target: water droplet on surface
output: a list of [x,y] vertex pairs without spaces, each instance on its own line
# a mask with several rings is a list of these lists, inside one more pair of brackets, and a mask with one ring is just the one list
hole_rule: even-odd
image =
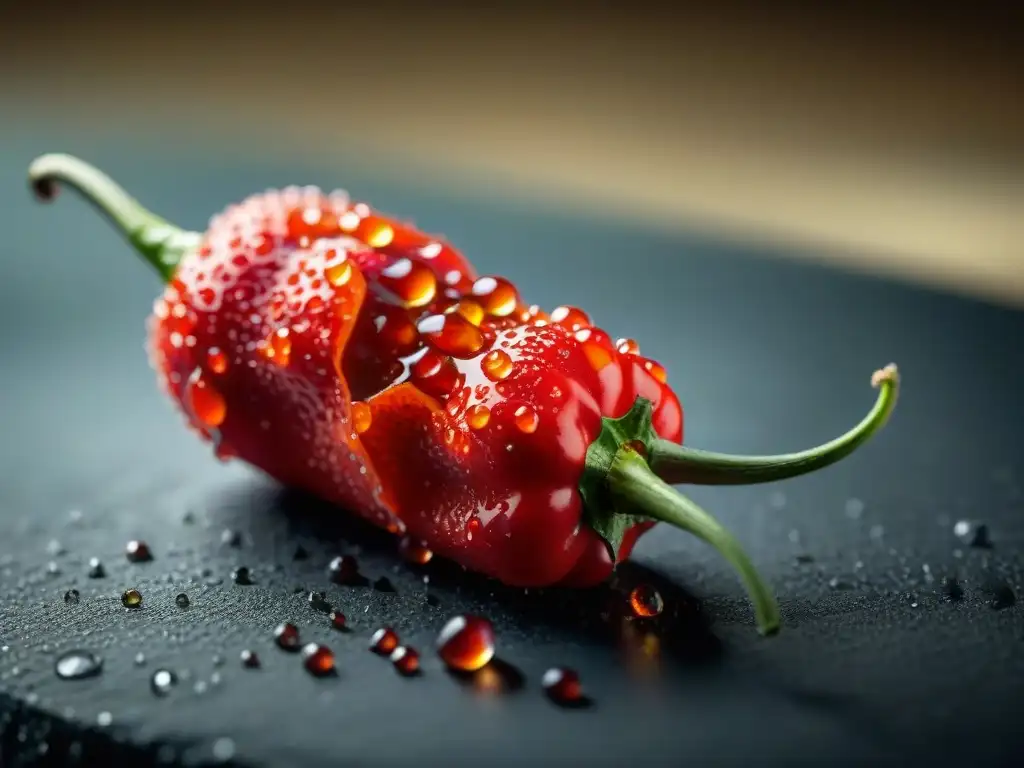
[[232,578],[235,584],[244,586],[253,584],[252,576],[248,567],[244,566],[239,566],[232,571]]
[[505,378],[512,372],[514,365],[512,358],[503,350],[497,349],[491,351],[485,355],[481,361],[481,370],[487,378],[493,381],[499,381]]
[[307,601],[312,609],[321,612],[327,613],[331,611],[332,607],[328,601],[326,593],[322,592],[311,591],[307,596]]
[[344,252],[331,249],[327,255],[328,257],[325,266],[324,274],[329,283],[336,288],[342,287],[348,283],[352,275],[352,266]]
[[432,552],[422,541],[410,536],[405,536],[400,540],[399,547],[399,551],[402,557],[408,562],[418,565],[424,565],[430,562],[433,556]]
[[1003,610],[1012,607],[1016,601],[1016,596],[1010,585],[1004,581],[992,582],[985,585],[984,589],[990,595],[989,606],[995,610]]
[[61,572],[59,565],[55,562],[52,561],[48,563],[47,570],[48,574],[53,575],[59,575]]
[[419,671],[420,665],[419,653],[414,648],[407,646],[398,646],[392,652],[390,656],[390,660],[396,670],[401,674],[407,676],[415,675]]
[[281,649],[293,652],[299,650],[300,636],[298,628],[293,624],[286,622],[277,626],[274,631],[275,642]]
[[398,645],[399,641],[397,633],[392,629],[388,627],[384,627],[377,630],[371,638],[370,645],[370,650],[380,655],[390,656]]
[[300,545],[297,545],[293,553],[293,560],[299,561],[309,559],[309,552],[305,548]]
[[303,647],[302,652],[304,666],[308,672],[316,676],[324,676],[333,674],[335,671],[335,665],[334,654],[328,647],[313,643],[309,643]]
[[243,539],[241,532],[231,529],[224,529],[221,534],[221,544],[235,548],[242,547]]
[[49,555],[54,556],[59,556],[65,553],[65,549],[59,540],[54,539],[49,541],[46,548]]
[[138,540],[133,540],[128,542],[126,549],[126,556],[129,561],[135,563],[147,562],[152,560],[152,554],[150,549],[145,542]]
[[629,595],[629,605],[634,615],[639,618],[651,618],[660,615],[664,608],[663,598],[657,590],[650,585],[642,584],[634,588]]
[[80,599],[80,592],[76,589],[72,588],[65,592],[64,597],[64,602],[67,604],[75,604],[79,603]]
[[563,667],[549,668],[544,674],[541,683],[545,693],[553,702],[562,705],[569,705],[581,702],[583,698],[582,688],[578,674],[574,670]]
[[102,563],[98,558],[94,557],[89,559],[87,575],[90,578],[102,578],[106,576],[105,568]]
[[186,593],[180,593],[176,596],[175,601],[178,608],[185,609],[190,606],[190,600]]
[[124,591],[121,599],[124,607],[134,609],[141,607],[143,601],[143,597],[140,591],[134,588],[129,589]]
[[358,562],[355,557],[348,555],[342,555],[332,559],[328,567],[330,578],[335,583],[343,585],[351,585],[360,581],[360,576]]
[[241,652],[240,657],[241,664],[245,668],[254,669],[260,667],[260,661],[258,656],[254,651],[246,649]]
[[145,655],[141,651],[134,656],[134,662],[136,666],[141,666],[145,665],[146,661]]
[[486,405],[480,404],[469,407],[466,412],[465,418],[467,425],[473,429],[482,429],[489,423],[490,417],[490,410]]
[[178,677],[173,671],[165,669],[160,669],[153,672],[151,677],[150,684],[151,689],[154,694],[162,697],[168,695],[178,683]]
[[828,583],[829,588],[833,590],[848,590],[853,589],[853,585],[846,581],[837,577],[832,577]]
[[236,748],[234,741],[227,737],[220,737],[214,742],[211,750],[214,758],[219,761],[224,762],[231,760],[235,756]]
[[449,620],[439,633],[436,643],[438,653],[443,662],[451,669],[466,672],[476,671],[485,665],[493,658],[495,650],[495,637],[491,623],[483,618],[471,615],[459,615]]
[[847,500],[845,506],[845,514],[852,519],[858,519],[862,516],[865,506],[863,501],[852,497],[851,499]]
[[389,578],[385,577],[380,577],[373,582],[373,588],[377,591],[391,593],[397,592]]
[[103,662],[101,658],[91,652],[82,650],[73,650],[62,655],[55,661],[55,672],[58,677],[65,680],[73,680],[84,679],[96,676],[102,672]]
[[943,580],[942,588],[943,594],[948,601],[955,602],[961,600],[965,594],[962,586],[956,577],[950,576]]
[[989,533],[988,527],[984,522],[963,519],[955,523],[953,531],[955,536],[966,545],[977,548],[991,548],[992,544]]
[[97,716],[97,725],[101,727],[106,727],[110,726],[113,722],[113,717],[111,713],[107,711],[102,711]]

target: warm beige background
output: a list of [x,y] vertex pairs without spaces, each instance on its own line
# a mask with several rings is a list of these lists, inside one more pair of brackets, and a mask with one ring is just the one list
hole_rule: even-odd
[[643,217],[655,227],[696,227],[745,238],[782,240],[797,257],[822,258],[1024,306],[1024,23],[1013,3],[962,3],[955,13],[933,4],[862,2],[849,9],[826,3],[780,2],[745,9],[715,3],[650,6],[633,3],[556,4],[571,11],[509,3],[509,10],[473,10],[473,4],[391,3],[277,5],[177,4],[174,17],[152,6],[119,10],[20,8],[0,24],[0,81],[7,120],[73,119],[94,130],[154,131],[154,121],[178,141],[217,135],[230,146],[284,142],[329,164],[339,142],[366,148],[367,163],[379,152],[398,153],[425,173],[491,190],[545,196],[616,216]]

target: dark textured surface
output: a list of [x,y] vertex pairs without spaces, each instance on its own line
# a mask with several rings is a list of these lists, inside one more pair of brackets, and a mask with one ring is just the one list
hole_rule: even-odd
[[[1016,709],[1024,692],[1022,606],[993,609],[991,589],[1002,584],[1019,594],[1022,578],[1024,452],[1020,446],[1023,315],[875,281],[749,256],[739,250],[402,188],[359,173],[333,174],[279,161],[229,159],[211,150],[157,158],[155,146],[75,145],[56,135],[6,139],[0,158],[3,284],[0,290],[0,541],[3,602],[0,608],[2,765],[80,758],[212,761],[217,739],[231,739],[237,761],[262,765],[553,764],[760,765],[1005,763],[1022,749]],[[774,486],[695,490],[693,495],[735,530],[780,596],[786,625],[778,638],[759,639],[738,581],[714,554],[682,533],[658,528],[643,541],[620,586],[581,595],[511,592],[439,562],[419,569],[400,562],[390,537],[347,522],[342,514],[211,457],[159,395],[142,350],[143,322],[158,285],[105,224],[70,195],[51,208],[35,206],[20,177],[32,155],[60,147],[103,165],[154,208],[186,226],[199,227],[215,209],[254,190],[292,182],[336,185],[449,236],[486,272],[508,274],[534,302],[584,305],[611,334],[640,338],[644,352],[665,364],[687,410],[688,441],[703,447],[744,452],[787,450],[818,442],[848,427],[870,406],[870,371],[894,359],[904,374],[903,398],[888,429],[858,455],[816,476]],[[495,621],[501,658],[517,670],[460,681],[442,671],[431,644],[446,616],[475,611]],[[338,655],[339,677],[318,681],[272,644],[272,628],[285,619],[299,624],[303,638],[328,643]],[[387,623],[423,652],[423,676],[405,680],[365,648],[372,630]],[[577,668],[594,703],[587,711],[559,711],[542,696],[538,679],[555,663]],[[666,613],[649,627],[621,626],[622,590],[635,581],[655,582],[666,598]],[[332,586],[325,571],[331,555],[356,552],[368,577],[389,576],[396,593]],[[88,681],[61,682],[52,671],[58,654],[77,647],[103,655],[104,672]],[[295,588],[323,590],[350,618],[351,633],[334,632]],[[954,536],[953,523],[964,516],[988,522],[993,549],[968,548]],[[163,666],[182,678],[166,699],[151,694],[149,676]],[[153,563],[128,564],[123,547],[130,538],[144,538],[155,551]],[[145,595],[141,611],[125,612],[119,594],[134,585]],[[953,574],[962,580],[963,600],[945,600],[941,582]],[[255,585],[236,586],[229,576],[237,564],[251,568]],[[257,650],[263,669],[242,669],[239,651]],[[86,578],[90,557],[103,559],[106,578]],[[225,527],[243,532],[241,548],[220,543]],[[72,586],[82,593],[79,604],[66,605],[62,595]],[[188,611],[173,603],[180,590],[192,599]],[[99,713],[110,712],[112,725],[97,727]],[[300,542],[311,557],[292,560]]]

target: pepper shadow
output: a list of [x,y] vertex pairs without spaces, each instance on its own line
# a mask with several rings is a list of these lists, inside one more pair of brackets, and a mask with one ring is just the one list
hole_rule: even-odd
[[[724,646],[711,630],[710,621],[697,597],[661,574],[630,561],[619,567],[609,582],[589,589],[548,588],[540,589],[513,588],[437,556],[426,565],[409,564],[399,555],[396,537],[351,514],[302,491],[269,484],[245,483],[231,487],[227,496],[207,506],[219,518],[231,515],[233,524],[249,528],[255,555],[288,572],[294,579],[327,579],[318,563],[342,553],[357,555],[362,586],[370,588],[389,572],[401,594],[402,570],[412,573],[421,584],[425,576],[427,603],[434,606],[473,606],[493,620],[499,615],[535,633],[557,631],[574,639],[600,643],[620,649],[631,662],[651,653],[664,654],[685,665],[707,665],[719,661]],[[664,610],[657,616],[641,619],[632,614],[628,595],[639,584],[655,588],[663,598]],[[496,670],[506,678],[504,686],[515,689],[515,680],[505,666]],[[298,549],[310,554],[298,561],[291,555]]]

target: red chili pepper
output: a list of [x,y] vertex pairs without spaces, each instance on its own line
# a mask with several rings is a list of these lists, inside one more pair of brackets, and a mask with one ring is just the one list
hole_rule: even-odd
[[812,472],[843,458],[884,425],[896,401],[898,378],[895,365],[877,371],[871,383],[881,389],[873,410],[853,430],[823,446],[783,456],[745,457],[705,452],[682,447],[683,413],[660,365],[644,358],[633,340],[614,342],[580,310],[563,306],[548,315],[524,304],[512,284],[496,276],[478,279],[469,263],[447,243],[338,194],[294,188],[257,195],[215,217],[203,235],[183,231],[152,215],[97,169],[69,156],[49,155],[37,159],[28,173],[37,193],[49,200],[61,181],[76,188],[105,213],[168,284],[150,320],[150,350],[162,385],[221,457],[237,456],[286,484],[301,487],[475,570],[516,586],[590,586],[605,580],[645,531],[660,520],[689,531],[713,545],[736,567],[750,594],[760,631],[773,633],[780,623],[775,600],[732,535],[668,483],[731,484],[768,482]]

